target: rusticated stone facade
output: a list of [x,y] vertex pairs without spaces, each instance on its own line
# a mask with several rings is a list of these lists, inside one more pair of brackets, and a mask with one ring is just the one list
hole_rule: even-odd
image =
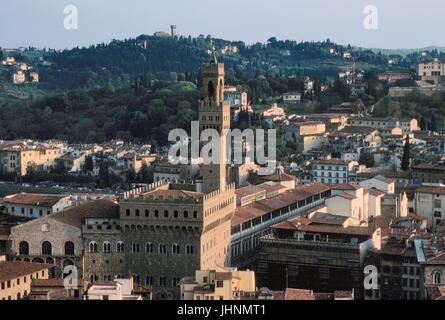
[[[178,298],[179,291],[177,285],[180,279],[187,276],[192,276],[196,270],[211,268],[216,265],[223,266],[227,263],[230,241],[230,221],[235,207],[234,198],[234,187],[230,186],[222,191],[216,191],[207,195],[201,193],[183,190],[175,190],[173,185],[158,183],[155,185],[126,195],[120,202],[120,224],[124,241],[126,275],[132,275],[139,283],[151,285],[155,288],[159,298]],[[110,265],[116,266],[115,275],[120,273],[122,269],[117,258],[110,258]],[[116,232],[109,240],[112,244],[112,250],[116,252],[119,236]],[[96,260],[104,261],[100,254]]]
[[82,236],[82,224],[90,218],[100,217],[105,220],[112,218],[117,218],[117,211],[118,205],[110,201],[103,200],[99,200],[94,202],[37,219],[17,226],[12,228],[10,238],[11,242],[13,259],[18,260],[55,264],[54,272],[54,276],[61,277],[66,266],[75,265],[78,271],[78,277],[83,277],[83,265],[84,243]]

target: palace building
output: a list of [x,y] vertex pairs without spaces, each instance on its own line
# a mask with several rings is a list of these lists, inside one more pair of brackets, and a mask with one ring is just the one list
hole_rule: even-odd
[[[194,276],[196,270],[220,269],[230,264],[231,221],[236,206],[234,185],[227,183],[226,172],[225,139],[220,133],[220,157],[216,163],[203,166],[201,172],[202,180],[182,184],[164,181],[158,181],[151,185],[136,188],[121,195],[118,204],[107,203],[108,210],[98,210],[104,204],[99,201],[44,217],[14,228],[12,232],[14,259],[42,261],[59,264],[59,275],[68,263],[77,267],[80,275],[91,284],[99,281],[133,277],[139,284],[152,286],[158,299],[180,298],[179,282],[182,278]],[[199,103],[200,130],[211,128],[221,132],[230,128],[230,112],[229,103],[224,100],[224,65],[217,62],[215,55],[209,64],[202,65],[203,86]],[[62,237],[57,237],[56,231],[61,231]],[[37,234],[38,238],[29,236]]]

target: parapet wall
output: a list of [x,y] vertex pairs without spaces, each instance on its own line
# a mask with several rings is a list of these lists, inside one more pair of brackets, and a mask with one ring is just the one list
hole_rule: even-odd
[[123,200],[133,199],[137,196],[143,193],[155,190],[160,187],[168,185],[168,183],[164,181],[158,181],[156,182],[151,184],[136,188],[126,192],[122,195]]

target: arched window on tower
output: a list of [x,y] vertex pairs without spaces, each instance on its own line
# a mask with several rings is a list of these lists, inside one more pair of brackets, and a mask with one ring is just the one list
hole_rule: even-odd
[[434,275],[434,284],[438,284],[437,285],[441,284],[441,273],[437,272]]
[[124,242],[120,241],[118,241],[116,245],[116,251],[119,253],[123,253],[124,251]]
[[98,247],[97,242],[93,241],[92,240],[89,244],[89,252],[92,253],[97,253],[98,249]]
[[224,86],[223,81],[221,78],[219,85],[219,91],[220,89],[219,95],[220,93],[219,99],[224,100]]
[[214,99],[215,94],[215,90],[214,85],[212,81],[209,81],[208,86],[208,96],[210,100],[213,99]]
[[110,253],[111,251],[111,243],[107,241],[106,240],[103,244],[103,252],[106,253]]

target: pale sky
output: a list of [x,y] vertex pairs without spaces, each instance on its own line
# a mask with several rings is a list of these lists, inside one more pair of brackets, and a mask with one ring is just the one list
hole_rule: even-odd
[[[329,38],[334,42],[374,48],[418,48],[434,45],[445,46],[443,13],[445,12],[445,1],[441,0],[281,0],[226,0],[222,1],[208,0],[63,0],[0,0],[0,46],[4,48],[23,46],[50,47],[59,49],[108,42],[113,39],[123,39],[144,34],[152,34],[156,31],[168,31],[171,24],[178,25],[178,34],[196,36],[203,34],[230,40],[241,40],[248,43],[263,42],[273,36],[282,39],[317,41]],[[64,28],[64,6],[74,4],[79,10],[79,29],[69,31]],[[378,10],[378,30],[366,30],[363,25],[365,17],[363,10],[368,5],[375,5]]]

